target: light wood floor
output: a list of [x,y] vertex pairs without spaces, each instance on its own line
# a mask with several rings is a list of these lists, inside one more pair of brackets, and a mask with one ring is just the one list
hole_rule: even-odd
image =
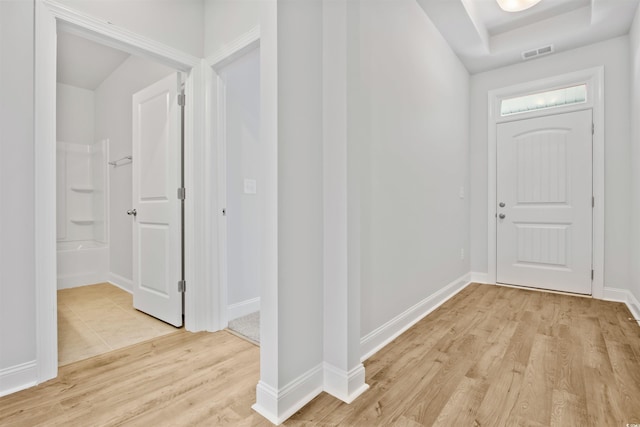
[[[487,285],[471,285],[365,362],[367,383],[372,387],[349,406],[324,393],[284,423],[291,426],[516,426],[621,426],[640,422],[640,328],[628,319],[631,315],[623,304]],[[259,375],[259,348],[224,331],[212,334],[180,332],[63,367],[57,380],[0,399],[0,426],[101,426],[105,425],[166,426],[271,425],[250,409]]]
[[57,291],[58,301],[58,330],[59,366],[64,365],[172,333],[176,332],[176,328],[134,309],[132,295],[121,289],[108,283],[91,285],[61,290]]

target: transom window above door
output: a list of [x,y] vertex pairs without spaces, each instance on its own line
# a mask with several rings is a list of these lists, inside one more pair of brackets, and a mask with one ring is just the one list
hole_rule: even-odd
[[501,100],[500,109],[500,114],[502,117],[544,109],[561,107],[569,105],[587,103],[587,84],[581,84],[579,85],[562,88]]

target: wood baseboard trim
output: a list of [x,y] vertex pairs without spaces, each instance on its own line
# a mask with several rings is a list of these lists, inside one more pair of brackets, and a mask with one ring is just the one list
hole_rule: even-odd
[[275,389],[261,380],[256,387],[256,403],[251,407],[257,412],[275,425],[279,425],[295,413],[323,391],[323,364],[320,364],[301,375],[280,389]]
[[365,361],[375,353],[395,339],[412,326],[452,297],[466,287],[471,281],[471,274],[467,273],[451,282],[435,293],[424,299],[389,321],[368,334],[361,338],[361,361]]
[[133,284],[132,280],[119,275],[112,272],[110,272],[108,276],[108,282],[117,287],[131,294],[133,291]]
[[640,302],[633,293],[626,289],[617,288],[609,287],[604,287],[603,299],[609,301],[620,302],[625,303],[631,313],[634,317],[640,327]]
[[29,388],[38,384],[37,377],[37,365],[35,360],[21,364],[6,368],[0,370],[0,397],[7,395]]
[[476,272],[472,272],[468,274],[470,275],[469,281],[472,283],[491,284],[496,284],[490,282],[487,273]]
[[260,297],[255,298],[228,305],[227,308],[227,322],[232,320],[255,312],[260,311]]
[[332,365],[324,362],[324,391],[348,404],[352,403],[356,398],[369,389],[369,385],[365,383],[365,371],[364,366],[360,364],[354,368],[347,372]]

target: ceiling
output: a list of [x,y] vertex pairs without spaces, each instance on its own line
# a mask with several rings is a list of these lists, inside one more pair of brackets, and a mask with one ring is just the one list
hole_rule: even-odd
[[57,82],[66,84],[90,90],[94,90],[117,68],[131,55],[126,53],[65,32],[58,32]]
[[473,74],[523,61],[522,52],[552,44],[554,52],[564,51],[622,35],[628,34],[639,0],[542,0],[536,5],[525,11],[514,13],[505,12],[500,9],[495,0],[417,0],[469,71]]
[[[417,0],[469,71],[473,74],[523,61],[522,52],[552,44],[554,52],[564,51],[611,38],[628,34],[639,0],[542,0],[536,5],[526,11],[511,13],[502,11],[494,0]],[[65,32],[58,32],[58,82],[72,85],[93,91],[119,66],[128,58],[128,54]]]

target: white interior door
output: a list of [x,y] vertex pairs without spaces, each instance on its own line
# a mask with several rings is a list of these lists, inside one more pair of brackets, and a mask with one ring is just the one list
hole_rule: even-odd
[[182,277],[181,201],[176,192],[181,186],[181,142],[180,127],[181,113],[177,97],[180,84],[179,75],[173,74],[133,95],[133,210],[133,283],[134,307],[175,326],[182,326],[182,294],[177,286]]
[[497,282],[502,283],[591,295],[592,247],[592,110],[574,112],[497,124]]

